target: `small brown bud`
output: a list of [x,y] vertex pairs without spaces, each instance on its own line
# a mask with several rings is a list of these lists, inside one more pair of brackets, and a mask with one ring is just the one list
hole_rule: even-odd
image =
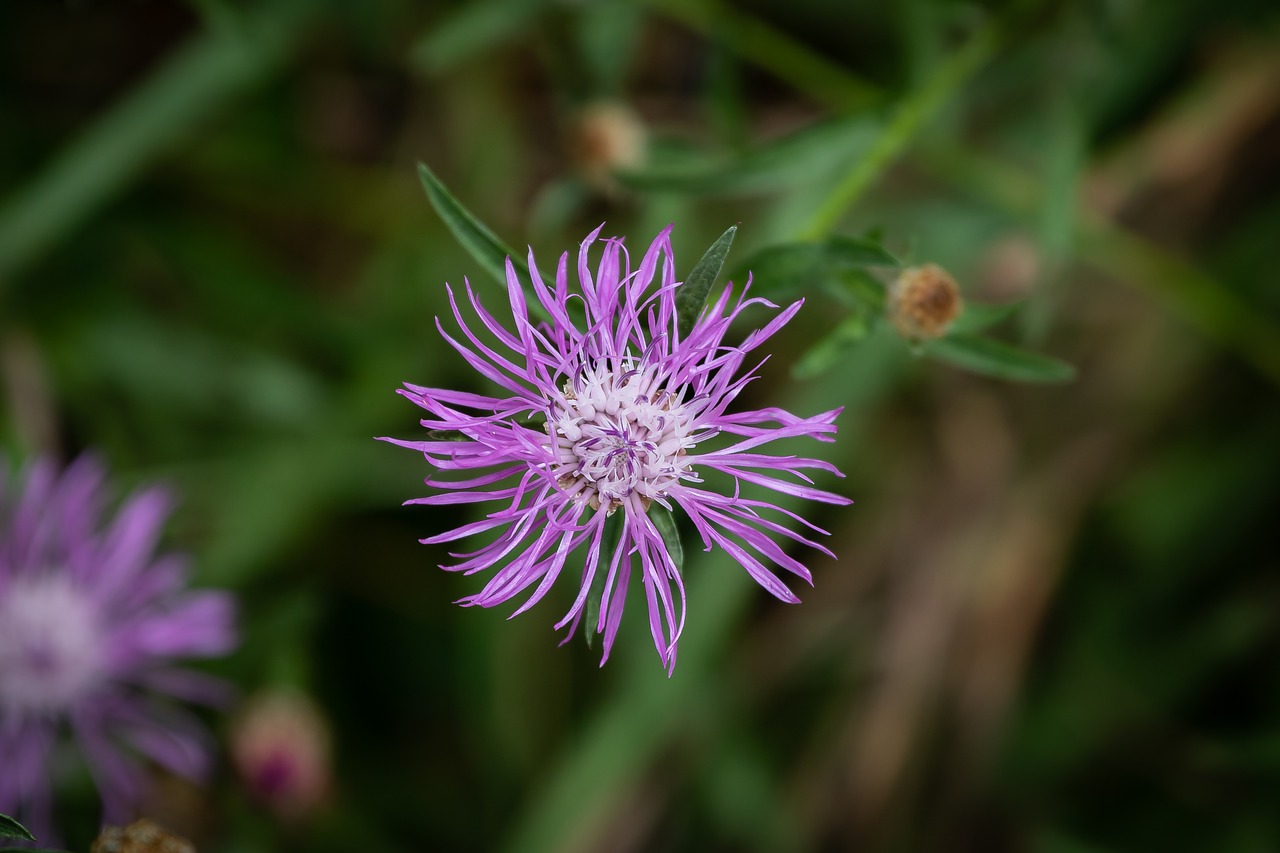
[[149,820],[141,819],[125,827],[106,826],[90,848],[90,853],[197,853],[193,844],[185,839],[168,833]]
[[639,167],[644,160],[646,149],[646,129],[637,114],[622,102],[603,101],[587,105],[574,117],[570,131],[570,144],[577,167],[586,179],[596,188],[607,192],[615,189],[612,176],[615,171]]
[[934,263],[905,269],[888,289],[887,314],[900,335],[911,340],[933,339],[942,336],[963,310],[963,303],[956,282],[944,269]]

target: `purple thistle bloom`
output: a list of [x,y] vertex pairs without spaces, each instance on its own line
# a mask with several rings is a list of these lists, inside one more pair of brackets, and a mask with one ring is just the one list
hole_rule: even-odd
[[[739,494],[743,482],[834,505],[851,501],[813,486],[804,469],[841,473],[827,461],[757,452],[771,441],[802,436],[830,442],[839,408],[805,419],[776,408],[730,413],[730,406],[764,361],[742,371],[746,357],[792,319],[803,301],[792,304],[737,346],[723,343],[732,321],[749,305],[778,306],[727,286],[686,331],[677,328],[677,290],[668,226],[656,237],[634,272],[621,238],[608,238],[593,276],[587,255],[601,228],[581,243],[577,267],[578,286],[571,291],[568,252],[561,256],[552,290],[546,286],[529,252],[533,293],[552,321],[534,324],[510,259],[506,267],[514,333],[488,314],[466,283],[467,300],[493,340],[488,344],[466,324],[451,288],[448,293],[454,316],[469,345],[446,334],[437,317],[438,330],[472,367],[505,391],[496,397],[405,384],[398,392],[431,413],[422,426],[451,433],[419,441],[383,439],[419,451],[440,471],[475,472],[465,479],[425,481],[444,492],[406,502],[433,505],[500,501],[484,519],[421,541],[430,545],[497,530],[497,539],[441,568],[468,573],[497,569],[483,589],[459,603],[493,607],[533,588],[513,616],[527,610],[548,592],[576,548],[588,546],[577,597],[557,628],[577,629],[598,572],[605,574],[596,630],[604,636],[602,665],[615,639],[636,554],[647,599],[651,634],[666,669],[672,670],[685,617],[683,580],[649,511],[653,504],[684,509],[707,549],[723,547],[762,586],[784,602],[799,602],[772,570],[776,565],[812,583],[810,571],[767,534],[774,533],[831,554],[828,550],[759,511],[774,510],[819,533],[825,533],[788,510]],[[606,518],[618,510],[624,512],[620,545],[603,561]],[[733,478],[731,494],[702,488],[701,472],[711,470]],[[703,443],[723,433],[735,437],[728,445],[706,450]]]
[[17,815],[45,842],[51,833],[52,785],[50,766],[65,733],[76,743],[102,796],[105,822],[126,823],[143,794],[148,776],[139,756],[187,778],[200,778],[208,770],[211,738],[199,721],[171,699],[213,704],[226,692],[222,681],[174,666],[174,658],[224,655],[235,643],[232,600],[226,593],[185,590],[186,560],[175,555],[155,555],[155,547],[171,501],[156,487],[134,494],[112,519],[104,519],[104,471],[93,459],[81,458],[60,475],[50,460],[36,461],[12,481],[0,463],[0,811]]

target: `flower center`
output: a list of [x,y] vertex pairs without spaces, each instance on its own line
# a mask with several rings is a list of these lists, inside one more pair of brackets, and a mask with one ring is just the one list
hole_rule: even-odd
[[100,633],[94,608],[83,592],[63,576],[18,579],[0,597],[0,707],[35,714],[56,712],[67,709],[101,678]]
[[546,428],[555,441],[557,459],[553,466],[559,485],[574,498],[597,508],[605,503],[610,513],[626,503],[646,512],[653,499],[665,496],[672,485],[691,476],[686,449],[693,446],[691,414],[662,387],[655,368],[637,369],[626,366],[614,369],[602,363],[586,368],[553,399]]

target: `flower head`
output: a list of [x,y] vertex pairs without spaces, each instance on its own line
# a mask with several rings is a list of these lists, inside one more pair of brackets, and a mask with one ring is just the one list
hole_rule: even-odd
[[[530,251],[531,289],[548,321],[534,323],[512,264],[506,266],[514,332],[497,321],[465,285],[466,298],[491,340],[487,342],[465,321],[452,289],[448,297],[465,342],[448,335],[437,318],[439,331],[474,369],[502,388],[501,397],[407,385],[399,392],[429,412],[422,425],[435,432],[425,441],[386,440],[420,451],[441,472],[463,472],[464,479],[427,479],[440,493],[407,502],[431,505],[498,501],[483,519],[423,540],[430,545],[497,530],[497,538],[442,568],[470,573],[495,570],[485,587],[460,603],[490,607],[529,592],[517,615],[545,596],[576,549],[587,546],[576,598],[557,628],[576,628],[598,575],[603,577],[598,622],[606,661],[620,623],[626,591],[637,562],[647,601],[652,638],[667,669],[673,667],[685,616],[683,580],[652,514],[681,508],[708,549],[722,547],[771,593],[784,601],[799,601],[774,573],[777,566],[811,582],[810,572],[769,533],[829,552],[762,511],[773,510],[822,533],[789,511],[740,494],[742,484],[761,486],[789,495],[840,505],[848,499],[814,487],[804,470],[839,471],[822,460],[762,453],[760,448],[780,438],[807,437],[830,442],[838,409],[805,419],[776,408],[731,413],[732,404],[763,362],[743,371],[747,356],[785,325],[802,306],[795,302],[737,345],[724,342],[731,324],[750,305],[778,306],[727,286],[686,329],[680,323],[669,226],[656,237],[634,270],[622,239],[608,238],[593,273],[588,254],[600,231],[599,227],[581,245],[572,288],[568,252],[561,257],[552,286],[545,284]],[[607,554],[605,528],[608,517],[621,512],[620,543]],[[704,473],[727,475],[732,488],[707,488]]]
[[918,267],[904,269],[888,288],[886,308],[889,318],[900,335],[910,340],[925,340],[940,337],[945,334],[953,322],[963,312],[963,302],[956,282],[944,269],[934,263]]
[[164,493],[154,488],[132,495],[113,519],[104,519],[104,474],[94,461],[85,457],[60,474],[50,461],[37,461],[13,480],[0,464],[0,769],[0,812],[16,812],[47,836],[51,809],[50,757],[65,731],[77,743],[104,801],[105,821],[126,821],[142,793],[147,776],[137,757],[142,756],[182,776],[199,777],[206,769],[209,737],[197,720],[168,699],[211,702],[223,691],[221,683],[173,665],[176,658],[220,655],[234,646],[232,602],[224,593],[186,591],[184,559],[153,553],[170,505]]

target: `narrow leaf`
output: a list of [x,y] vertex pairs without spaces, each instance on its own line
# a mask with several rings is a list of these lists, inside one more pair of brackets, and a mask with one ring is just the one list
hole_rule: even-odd
[[1073,379],[1076,371],[1070,364],[1051,357],[1027,351],[989,338],[966,335],[954,335],[925,343],[922,348],[930,356],[980,374],[1013,381],[1034,382],[1063,382]]
[[686,335],[696,321],[725,262],[733,242],[737,226],[730,226],[707,250],[678,290],[676,297],[677,327],[682,337]]
[[683,548],[675,519],[670,510],[654,502],[650,507],[649,514],[650,518],[661,535],[669,555],[677,570],[683,570]]
[[16,820],[6,815],[0,813],[0,838],[15,838],[27,841],[36,841],[36,839],[29,831]]
[[808,379],[823,373],[835,364],[867,335],[869,327],[867,317],[857,311],[846,316],[830,333],[822,338],[799,359],[792,368],[792,375],[798,379]]
[[853,301],[877,312],[884,304],[884,286],[866,270],[872,267],[899,267],[901,262],[875,239],[835,237],[821,243],[799,242],[771,246],[759,251],[733,270],[734,281],[743,278],[748,271],[752,273],[756,293],[763,295],[778,295],[795,292],[806,296],[818,287],[839,286],[840,298],[852,297]]
[[869,313],[878,315],[883,312],[886,299],[885,285],[861,268],[849,268],[836,271],[834,278],[850,299]]
[[903,266],[902,261],[886,249],[878,240],[866,238],[855,238],[838,235],[833,235],[824,242],[831,259],[839,264],[857,267],[873,266],[899,268]]
[[962,312],[952,323],[948,332],[952,335],[970,335],[983,332],[1011,317],[1022,305],[1021,301],[997,304],[987,304],[966,302]]
[[420,180],[432,205],[463,248],[503,287],[507,287],[506,262],[509,257],[514,268],[531,315],[550,323],[550,317],[533,294],[527,264],[511,251],[494,233],[463,206],[425,164],[420,162],[418,166]]

